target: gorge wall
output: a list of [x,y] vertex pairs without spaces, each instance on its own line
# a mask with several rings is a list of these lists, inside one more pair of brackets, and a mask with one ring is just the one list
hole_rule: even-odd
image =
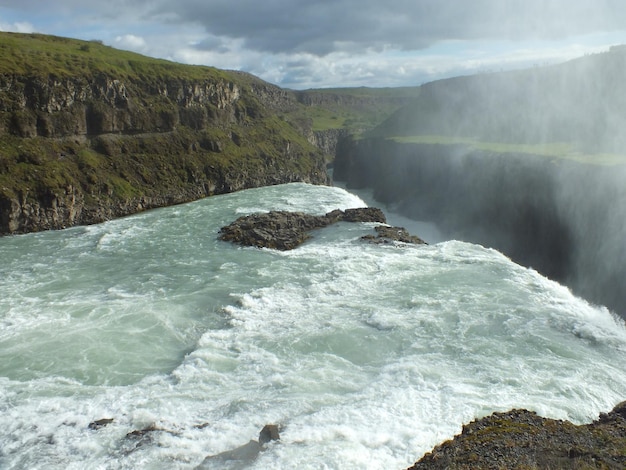
[[377,200],[394,205],[401,213],[414,219],[433,221],[450,237],[496,248],[520,264],[533,267],[548,277],[566,284],[575,292],[593,302],[605,305],[622,316],[626,316],[626,252],[624,243],[626,239],[626,188],[623,183],[626,171],[623,166],[605,166],[524,154],[499,154],[473,150],[461,145],[405,144],[379,138],[356,140],[345,139],[339,143],[333,176],[353,188],[371,187]]
[[320,149],[327,155],[332,157],[336,154],[338,145],[341,140],[352,134],[348,129],[326,129],[328,130],[313,131],[308,139],[310,143]]
[[0,74],[0,234],[20,233],[95,223],[155,207],[190,201],[203,197],[257,186],[297,181],[327,184],[324,154],[305,139],[311,132],[304,123],[288,120],[289,112],[299,105],[292,93],[245,74],[207,69],[206,78],[179,78],[176,72],[157,68],[153,72],[124,74],[100,73],[64,76],[52,73]]

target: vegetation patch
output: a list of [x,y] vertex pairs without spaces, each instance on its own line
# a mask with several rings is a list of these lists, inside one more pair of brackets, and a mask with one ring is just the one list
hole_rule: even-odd
[[506,155],[507,154],[524,154],[542,156],[577,161],[583,163],[592,163],[600,165],[619,165],[626,164],[626,154],[608,153],[594,153],[581,151],[574,142],[560,142],[525,144],[519,143],[491,142],[481,141],[474,138],[457,137],[442,135],[418,135],[414,136],[401,136],[389,137],[390,140],[400,143],[411,144],[461,145],[473,150],[478,150]]
[[305,105],[304,116],[311,120],[313,130],[318,131],[344,129],[349,133],[357,135],[374,128],[386,120],[394,112],[407,103],[419,96],[420,87],[376,88],[359,87],[355,88],[314,89],[296,92],[297,99]]
[[164,60],[153,59],[131,52],[119,50],[105,45],[98,41],[86,41],[40,34],[25,34],[0,32],[0,74],[48,77],[91,77],[103,74],[117,77],[121,79],[134,79],[150,83],[169,78],[192,80],[217,79],[228,79],[228,73],[211,67],[187,66]]

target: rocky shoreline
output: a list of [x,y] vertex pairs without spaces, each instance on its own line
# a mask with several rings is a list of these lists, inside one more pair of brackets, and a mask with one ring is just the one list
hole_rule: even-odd
[[[437,446],[406,470],[416,470],[533,469],[567,470],[576,469],[599,469],[616,470],[626,468],[626,400],[617,405],[608,413],[600,413],[598,419],[589,424],[575,425],[568,421],[545,418],[525,409],[515,409],[505,412],[498,412],[464,425],[461,433],[452,439]],[[279,440],[279,425],[267,424],[261,432],[258,441],[252,440],[238,448],[205,458],[198,468],[203,468],[208,464],[225,464],[229,462],[251,463],[264,449],[264,445],[274,440]],[[145,445],[152,444],[152,435],[156,433],[178,434],[153,423],[144,429],[128,432],[124,438],[123,447],[126,453],[130,453]],[[95,432],[115,422],[111,417],[90,422],[88,429]],[[198,428],[205,428],[209,423],[202,423]]]
[[427,470],[503,469],[626,469],[626,401],[619,404],[610,413],[601,413],[596,421],[583,425],[575,425],[568,421],[544,418],[531,411],[517,409],[502,413],[496,413],[464,425],[461,434],[437,446],[407,470]]

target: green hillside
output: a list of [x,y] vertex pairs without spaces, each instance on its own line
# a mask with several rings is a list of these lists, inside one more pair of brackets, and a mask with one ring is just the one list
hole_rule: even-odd
[[221,70],[212,67],[184,65],[115,49],[98,42],[43,35],[0,32],[0,233],[22,232],[95,222],[141,210],[255,186],[292,181],[327,182],[325,164],[334,153],[334,147],[341,133],[359,134],[374,128],[420,92],[419,88],[379,89],[364,88],[296,91],[282,89],[247,73]]
[[[85,41],[61,37],[38,34],[16,34],[0,32],[0,74],[13,74],[46,77],[94,77],[102,74],[130,80],[140,80],[147,83],[171,79],[181,80],[232,79],[235,75],[237,81],[254,83],[260,80],[256,77],[243,73],[230,72],[206,66],[189,66],[165,60],[156,59],[106,46],[98,41]],[[386,119],[401,106],[419,95],[420,87],[376,88],[352,88],[315,89],[293,92],[297,100],[308,105],[292,109],[286,114],[293,120],[308,121],[315,132],[333,129],[345,129],[357,133],[374,128]]]
[[98,41],[87,41],[40,34],[0,33],[0,74],[37,76],[72,77],[80,76],[91,77],[101,73],[121,78],[146,79],[150,77],[198,80],[208,78],[226,78],[228,74],[215,68],[183,65],[168,61],[155,59],[131,52],[119,50],[102,44]]

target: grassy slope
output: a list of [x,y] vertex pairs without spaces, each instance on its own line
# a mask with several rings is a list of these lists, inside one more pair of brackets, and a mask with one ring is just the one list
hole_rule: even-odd
[[209,78],[228,78],[228,73],[211,67],[191,66],[183,65],[168,61],[150,58],[134,53],[115,49],[95,41],[83,41],[74,39],[38,34],[21,34],[0,32],[0,74],[10,74],[30,76],[42,76],[73,77],[78,76],[91,77],[101,73],[124,79],[128,78],[145,79],[151,76],[157,78],[172,78],[198,80]]
[[[132,79],[147,82],[166,79],[189,80],[223,79],[246,83],[258,81],[256,77],[246,74],[237,74],[207,66],[190,66],[147,57],[131,52],[118,50],[95,41],[88,41],[38,34],[20,34],[0,32],[0,74],[36,76],[71,77],[81,76],[88,78],[103,74],[123,79]],[[330,99],[315,106],[304,106],[287,114],[292,118],[312,121],[313,130],[346,129],[357,132],[373,128],[381,123],[400,107],[399,102],[414,99],[419,95],[420,87],[378,88],[354,88],[313,89],[302,92],[340,98],[336,100]],[[341,100],[342,96],[355,99],[353,100]]]
[[390,137],[391,140],[402,143],[451,145],[463,145],[470,149],[501,154],[528,154],[577,161],[583,163],[593,162],[594,164],[607,165],[626,164],[626,153],[617,153],[581,151],[574,142],[517,143],[510,143],[491,141],[482,141],[475,139],[442,135],[417,135],[413,136],[400,136]]

